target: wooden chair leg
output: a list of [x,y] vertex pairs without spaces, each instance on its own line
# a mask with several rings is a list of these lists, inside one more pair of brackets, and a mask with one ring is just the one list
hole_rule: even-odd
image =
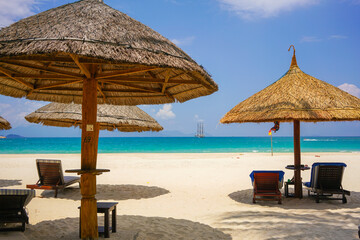
[[55,193],[54,197],[57,198],[58,190],[58,188],[55,189]]
[[278,198],[278,204],[282,204],[282,196],[280,191]]
[[317,193],[316,196],[316,203],[319,203],[320,201],[319,193]]
[[342,202],[343,204],[347,203],[347,199],[346,199],[344,191],[343,190],[342,197]]
[[21,231],[24,232],[25,230],[25,222],[22,222],[22,224]]

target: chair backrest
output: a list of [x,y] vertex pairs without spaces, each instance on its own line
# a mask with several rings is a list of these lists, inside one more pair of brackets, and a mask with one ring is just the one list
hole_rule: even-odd
[[283,186],[285,172],[280,170],[255,170],[253,171],[252,171],[250,175],[249,175],[251,179],[253,186],[254,184],[254,174],[257,173],[278,173],[279,178],[278,179],[278,187],[280,190]]
[[279,184],[279,173],[263,172],[261,173],[254,173],[254,185],[255,189],[260,190],[278,191],[279,187],[278,182]]
[[343,166],[330,166],[320,165],[319,168],[317,176],[317,181],[315,186],[316,188],[331,189],[340,189],[342,181],[343,172],[344,168]]
[[325,189],[339,189],[341,185],[343,173],[346,166],[346,164],[344,163],[325,163],[317,162],[312,165],[310,184],[310,188],[320,188],[320,186]]
[[35,190],[25,189],[0,189],[0,208],[1,210],[6,209],[6,210],[13,209],[20,209],[28,204],[35,195]]
[[27,195],[0,195],[0,211],[18,211],[22,210],[25,204],[26,198],[27,200]]
[[56,185],[63,185],[64,183],[63,170],[62,172],[61,160],[36,159],[36,163],[40,182],[41,185],[55,186]]

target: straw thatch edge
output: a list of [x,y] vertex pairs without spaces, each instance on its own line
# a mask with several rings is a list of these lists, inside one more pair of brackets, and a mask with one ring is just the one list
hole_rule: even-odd
[[7,130],[11,129],[11,124],[5,119],[0,116],[0,130]]

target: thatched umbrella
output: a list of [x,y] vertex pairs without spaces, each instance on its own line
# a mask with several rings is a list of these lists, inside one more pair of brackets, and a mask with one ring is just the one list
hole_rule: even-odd
[[97,238],[96,177],[102,171],[96,170],[96,163],[98,136],[98,128],[96,123],[97,103],[117,104],[122,105],[159,104],[178,101],[183,102],[194,98],[211,94],[219,88],[206,71],[180,49],[167,39],[143,24],[106,5],[100,0],[84,0],[58,7],[24,19],[0,30],[0,94],[16,97],[25,97],[29,99],[70,103],[82,103],[82,143],[81,168],[78,172],[81,176],[82,191],[81,212],[81,225],[81,238]]
[[[136,106],[119,106],[102,104],[98,105],[97,114],[97,121],[100,125],[100,130],[105,130],[112,131],[116,129],[122,132],[131,132],[154,131],[160,131],[164,128],[154,119],[145,112]],[[81,105],[77,104],[51,103],[40,108],[26,116],[25,117],[26,120],[33,123],[39,123],[48,126],[71,127],[81,127],[82,114]]]
[[301,197],[301,189],[300,162],[300,121],[308,122],[331,121],[349,121],[360,120],[360,99],[342,90],[327,83],[317,79],[301,71],[297,64],[294,48],[294,52],[290,68],[281,78],[274,83],[240,103],[228,112],[219,122],[224,123],[264,122],[271,122],[275,121],[284,122],[294,122],[294,154],[295,176],[295,197]]
[[9,122],[0,116],[0,130],[6,130],[11,129],[11,126]]

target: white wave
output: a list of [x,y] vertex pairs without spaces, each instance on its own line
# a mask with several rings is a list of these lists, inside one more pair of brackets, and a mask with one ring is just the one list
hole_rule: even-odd
[[329,139],[331,138],[327,139],[314,139],[304,138],[303,141],[312,141],[327,142],[333,142],[338,140],[336,139]]

